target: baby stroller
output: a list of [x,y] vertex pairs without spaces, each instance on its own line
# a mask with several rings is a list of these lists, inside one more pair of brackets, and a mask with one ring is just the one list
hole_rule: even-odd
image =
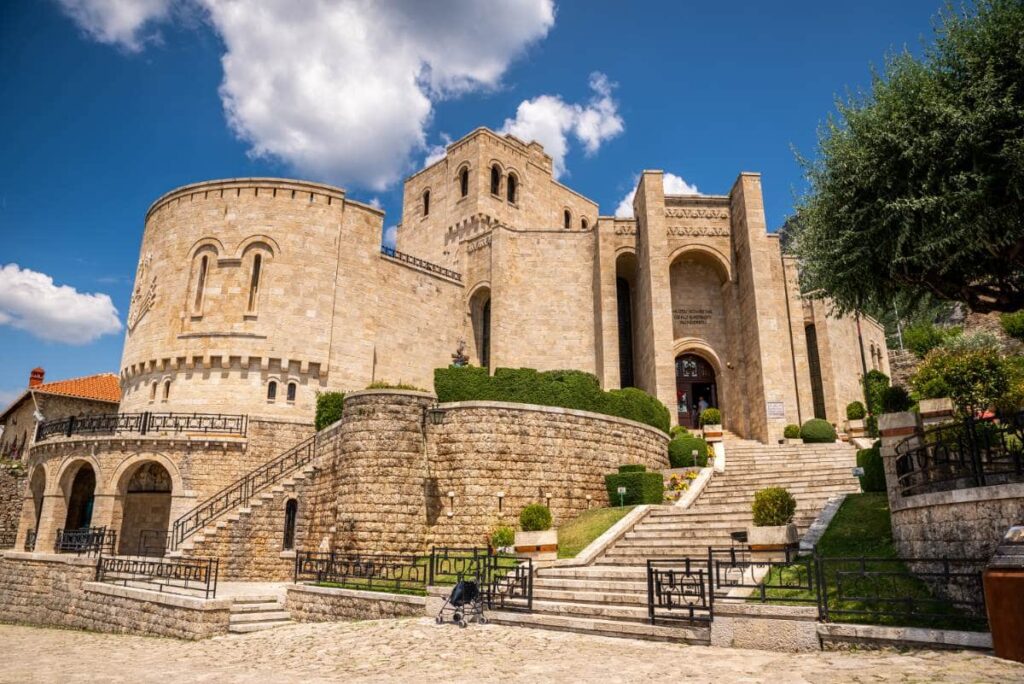
[[464,579],[464,575],[459,575],[456,584],[442,606],[436,618],[438,624],[444,624],[446,613],[451,613],[452,622],[463,628],[467,626],[467,618],[475,616],[477,624],[486,624],[487,620],[484,614],[484,598],[479,588],[477,581]]

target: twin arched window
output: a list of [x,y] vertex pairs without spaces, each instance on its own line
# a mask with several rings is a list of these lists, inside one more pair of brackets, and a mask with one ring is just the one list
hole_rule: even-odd
[[169,395],[171,386],[171,380],[168,379],[164,381],[163,392],[163,401],[167,401],[169,399]]
[[509,173],[507,181],[507,202],[514,204],[518,201],[517,200],[518,180],[515,174]]
[[[272,380],[267,383],[267,400],[270,404],[276,401],[278,388],[278,381]],[[287,384],[286,391],[286,401],[293,404],[296,400],[297,394],[297,383],[293,381]]]
[[297,383],[293,382],[289,382],[287,386],[287,393],[286,397],[288,402],[293,402],[296,400],[297,390]]
[[276,400],[277,392],[277,381],[271,380],[267,386],[267,402],[273,402]]
[[586,218],[582,218],[581,221],[581,230],[583,231],[587,231],[588,229],[588,222]]
[[571,213],[567,208],[563,214],[563,226],[565,230],[571,229],[571,219],[572,221]]

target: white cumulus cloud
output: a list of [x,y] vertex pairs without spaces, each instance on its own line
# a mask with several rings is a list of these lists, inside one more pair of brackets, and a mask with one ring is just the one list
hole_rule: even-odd
[[[554,23],[554,0],[448,0],[439,3],[416,0],[260,0],[172,0],[181,4],[199,6],[225,46],[220,94],[229,125],[254,156],[279,159],[301,173],[335,182],[382,190],[411,168],[413,157],[427,151],[426,134],[435,101],[473,91],[497,88],[509,64],[534,42],[546,36]],[[127,21],[127,13],[104,9],[133,3],[114,0],[64,0],[66,10],[91,36],[132,49],[146,20]]]
[[[663,187],[666,195],[697,195],[701,194],[696,186],[689,183],[681,177],[671,173],[664,173],[663,178]],[[633,218],[633,202],[636,191],[636,186],[639,181],[639,176],[635,176],[632,189],[622,198],[615,211],[615,216],[622,218]]]
[[383,246],[394,249],[396,245],[397,237],[397,225],[393,225],[387,227],[384,231],[382,242]]
[[603,143],[623,132],[625,124],[618,112],[618,106],[612,95],[613,85],[604,74],[596,72],[590,75],[590,85],[594,96],[585,104],[568,103],[559,95],[543,95],[521,102],[514,118],[506,119],[500,130],[501,133],[509,133],[527,142],[536,141],[543,145],[546,152],[552,157],[554,177],[561,177],[566,171],[565,158],[569,148],[570,135],[583,144],[585,154],[595,154]]
[[58,0],[62,8],[90,37],[101,43],[119,46],[131,52],[139,52],[147,40],[152,38],[154,34],[145,35],[146,29],[151,27],[157,22],[166,18],[169,14],[173,0]]
[[0,324],[26,331],[41,339],[78,345],[89,343],[102,336],[119,332],[122,328],[117,311],[109,295],[98,293],[81,293],[68,285],[56,285],[51,277],[43,273],[21,268],[12,262],[0,268]]

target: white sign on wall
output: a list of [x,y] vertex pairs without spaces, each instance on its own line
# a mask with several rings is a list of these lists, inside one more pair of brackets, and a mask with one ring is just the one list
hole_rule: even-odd
[[767,404],[767,415],[768,419],[785,419],[785,411],[784,402],[778,401],[769,401]]

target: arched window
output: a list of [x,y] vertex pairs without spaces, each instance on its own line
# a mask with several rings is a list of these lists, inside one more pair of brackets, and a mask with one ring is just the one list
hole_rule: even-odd
[[208,255],[203,255],[200,261],[199,269],[196,286],[193,310],[195,314],[202,314],[202,309],[208,266]]
[[262,263],[262,254],[256,253],[253,258],[253,261],[248,302],[248,311],[251,313],[256,311],[257,305]]
[[150,393],[150,402],[152,402],[156,399],[158,383],[155,381],[151,384]]
[[287,384],[287,402],[294,402],[296,399],[297,389],[297,385],[294,381]]
[[425,190],[422,197],[423,207],[423,216],[428,216],[430,209],[430,190]]
[[459,174],[460,194],[461,197],[465,197],[468,195],[469,185],[469,171],[467,167],[464,167]]
[[273,402],[276,400],[277,386],[277,382],[272,380],[267,384],[267,398],[268,402]]
[[587,231],[588,229],[588,222],[586,218],[582,218],[581,221],[581,230],[583,231]]
[[501,172],[498,166],[496,165],[491,167],[490,184],[491,195],[500,196],[500,192]]
[[509,203],[515,204],[517,200],[518,181],[515,175],[510,173],[507,180],[507,199]]
[[283,550],[290,550],[294,548],[295,536],[297,517],[297,499],[290,499],[286,502],[285,509],[285,517],[283,543]]
[[171,380],[168,379],[164,381],[163,390],[163,401],[167,401],[169,399],[169,395],[171,386]]
[[566,209],[563,215],[563,221],[564,229],[569,230],[571,227],[571,215],[570,210]]

